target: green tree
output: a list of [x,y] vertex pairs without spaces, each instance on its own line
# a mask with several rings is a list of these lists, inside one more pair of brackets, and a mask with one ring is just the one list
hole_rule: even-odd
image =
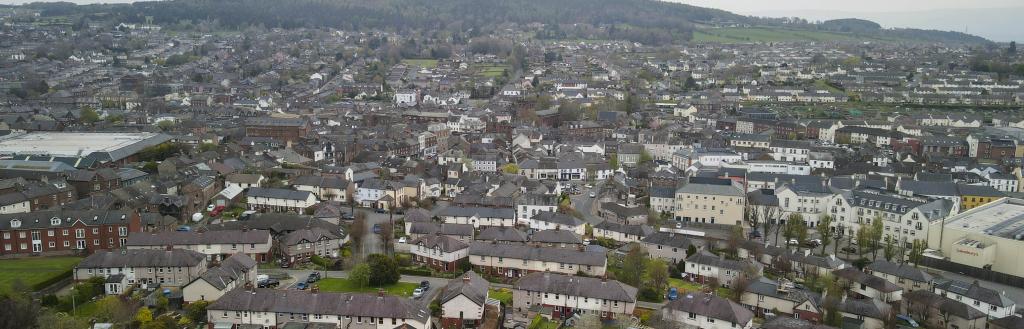
[[647,149],[642,149],[640,154],[639,163],[641,164],[646,163],[654,161],[653,160],[652,156],[645,150]]
[[[832,242],[833,232],[831,228],[834,220],[832,216],[825,214],[820,217],[819,222],[817,228],[821,235],[822,249],[821,253],[825,255],[825,250],[828,245]],[[838,245],[838,242],[835,243]]]
[[660,293],[667,290],[669,275],[669,271],[667,263],[660,259],[655,259],[647,262],[646,270],[644,274],[647,287],[651,287],[656,291]]
[[367,259],[367,263],[371,269],[371,273],[369,281],[369,285],[377,287],[394,284],[399,280],[401,275],[398,270],[398,265],[394,258],[381,254],[370,254]]
[[188,318],[192,320],[192,323],[199,323],[207,321],[207,308],[209,305],[209,301],[196,301],[189,304],[186,308]]
[[806,223],[801,214],[797,213],[793,213],[788,218],[783,229],[783,235],[788,245],[790,240],[795,239],[798,244],[803,244],[806,240],[808,233]]
[[131,315],[131,312],[120,298],[111,294],[96,301],[96,311],[93,316],[100,320],[110,322],[117,322],[125,319]]
[[620,169],[619,168],[619,166],[617,154],[611,154],[609,157],[609,166],[614,170]]
[[355,266],[350,272],[348,278],[349,281],[357,285],[359,288],[366,287],[369,283],[372,270],[368,264],[364,263]]
[[87,124],[93,124],[96,122],[100,121],[100,116],[97,111],[91,107],[87,106],[81,110],[80,117],[81,122]]
[[510,164],[507,164],[502,167],[502,171],[507,174],[518,174],[520,169],[518,165],[513,163],[508,163]]
[[141,307],[136,313],[134,319],[135,321],[141,323],[139,324],[145,325],[153,321],[153,315],[151,310],[147,307]]
[[892,236],[886,235],[884,239],[884,250],[883,255],[886,261],[892,261],[892,258],[895,256],[896,250],[894,245]]
[[926,243],[922,240],[916,239],[912,241],[912,246],[908,257],[911,263],[913,263],[916,268],[923,258],[923,252],[926,247]]
[[864,254],[864,248],[870,247],[872,237],[871,228],[866,225],[861,225],[856,232],[856,239],[858,247],[858,254]]
[[624,258],[622,268],[617,278],[622,282],[634,286],[639,286],[646,270],[647,266],[646,266],[649,259],[645,248],[641,245],[633,243],[629,246],[629,250]]
[[168,120],[164,120],[160,121],[156,124],[158,128],[165,132],[171,130],[175,125],[176,124],[172,121]]
[[872,253],[872,259],[877,259],[877,252],[879,248],[879,244],[881,243],[884,231],[884,220],[880,215],[876,215],[871,224],[870,229]]

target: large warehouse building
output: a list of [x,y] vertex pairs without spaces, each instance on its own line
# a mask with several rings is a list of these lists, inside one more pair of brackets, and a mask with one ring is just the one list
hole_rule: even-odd
[[145,148],[162,144],[172,139],[170,135],[155,133],[122,133],[58,132],[30,132],[0,136],[0,156],[18,159],[25,157],[31,157],[33,161],[46,156],[53,157],[86,159],[96,163],[124,163],[134,161],[134,156]]
[[1024,261],[1021,261],[1021,250],[1024,250],[1024,199],[1010,198],[1004,198],[969,210],[941,221],[932,222],[928,235],[928,247],[938,251],[947,259],[953,262],[980,268],[989,268],[994,271],[1017,276],[1024,277]]

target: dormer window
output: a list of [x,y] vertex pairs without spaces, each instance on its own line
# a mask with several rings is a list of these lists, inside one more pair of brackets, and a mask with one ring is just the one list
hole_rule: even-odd
[[52,217],[50,221],[51,226],[56,226],[61,224],[61,219],[58,217]]
[[12,228],[19,228],[21,225],[21,221],[17,219],[12,219],[10,222],[11,229]]

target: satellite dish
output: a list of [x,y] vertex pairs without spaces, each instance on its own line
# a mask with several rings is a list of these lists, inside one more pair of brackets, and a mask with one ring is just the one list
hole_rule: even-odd
[[195,222],[201,222],[204,217],[202,213],[197,212],[192,215],[192,220]]

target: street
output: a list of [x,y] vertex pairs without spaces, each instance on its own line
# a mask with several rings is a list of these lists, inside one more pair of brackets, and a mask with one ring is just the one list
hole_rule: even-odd
[[[570,199],[573,207],[580,212],[586,222],[592,225],[598,224],[605,220],[596,214],[596,207],[602,196],[600,194],[601,188],[606,184],[606,180],[598,180],[600,181],[595,181],[592,188],[587,188],[580,183],[580,194],[576,195],[570,195]],[[592,199],[589,195],[592,191],[599,194]]]

